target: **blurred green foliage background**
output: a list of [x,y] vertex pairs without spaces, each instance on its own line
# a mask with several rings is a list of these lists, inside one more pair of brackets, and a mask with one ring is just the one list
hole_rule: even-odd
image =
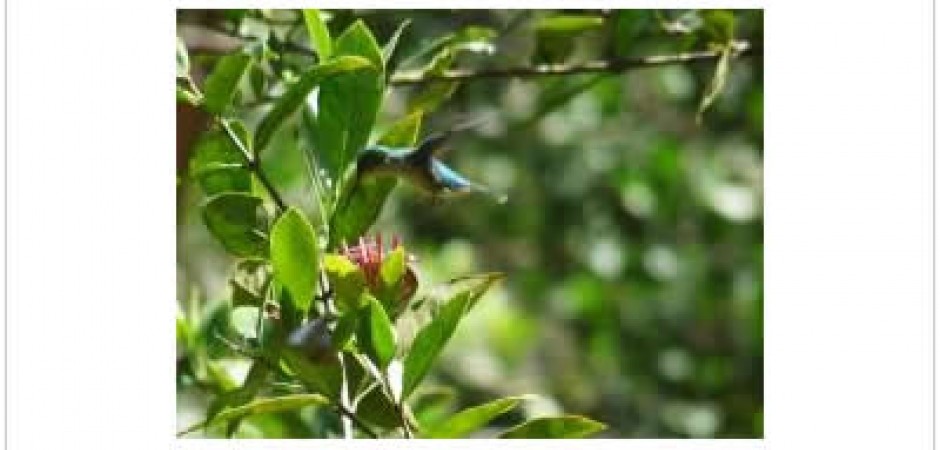
[[[502,396],[536,392],[541,398],[527,403],[529,410],[583,414],[609,424],[608,437],[763,437],[763,217],[762,209],[763,124],[762,11],[734,11],[735,38],[747,41],[759,50],[732,60],[724,89],[697,122],[698,107],[715,71],[715,60],[606,73],[533,78],[486,78],[463,82],[450,97],[428,113],[424,132],[441,131],[469,117],[485,123],[454,138],[444,159],[469,177],[510,196],[503,206],[485,197],[433,202],[403,184],[394,191],[373,231],[399,234],[420,260],[422,289],[462,274],[501,270],[509,276],[463,321],[432,376],[454,390],[437,396],[442,410],[454,410]],[[334,35],[358,18],[365,21],[383,44],[403,21],[409,20],[392,65],[403,71],[427,63],[427,59],[408,60],[431,41],[469,26],[490,27],[498,32],[487,51],[462,53],[455,63],[460,68],[487,69],[683,53],[709,48],[706,34],[681,32],[682,25],[701,26],[704,15],[697,11],[567,11],[563,14],[603,19],[598,26],[566,34],[543,24],[558,11],[331,11],[329,26]],[[227,281],[234,263],[207,231],[198,213],[199,187],[181,175],[178,187],[178,289],[181,308],[211,308],[229,297]],[[291,133],[279,133],[262,163],[287,200],[316,215],[309,179],[298,146],[309,145]],[[406,114],[429,85],[390,86],[377,129]],[[207,401],[197,388],[182,386],[179,391],[180,423],[189,423],[201,415]],[[252,423],[270,435],[294,436],[304,418],[260,417]],[[227,12],[182,11],[177,15],[181,29],[194,24],[225,23]],[[255,124],[261,112],[246,108],[243,120]],[[235,358],[226,368],[235,379],[243,368]],[[286,36],[305,43],[303,32]],[[206,350],[224,356],[224,347]]]

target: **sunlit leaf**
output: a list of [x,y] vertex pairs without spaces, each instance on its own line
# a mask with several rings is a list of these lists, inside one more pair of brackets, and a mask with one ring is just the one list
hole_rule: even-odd
[[503,438],[544,439],[570,439],[583,438],[602,431],[607,428],[605,424],[580,416],[562,416],[560,417],[547,417],[534,419],[506,431],[498,437]]
[[194,106],[200,105],[201,101],[200,97],[194,93],[180,86],[176,86],[176,99],[178,103],[182,103]]
[[233,53],[222,57],[207,78],[203,89],[204,103],[205,109],[212,114],[220,115],[227,109],[234,96],[240,81],[246,72],[251,60],[249,55],[242,53]]
[[329,59],[332,54],[332,41],[324,19],[318,10],[314,9],[305,9],[303,12],[304,20],[311,44],[317,53],[321,61]]
[[395,355],[397,339],[395,329],[383,307],[376,299],[370,296],[362,318],[359,322],[359,330],[357,334],[357,341],[376,365],[383,369],[387,367],[389,363]]
[[326,254],[323,259],[323,269],[335,294],[336,304],[343,311],[349,311],[357,309],[362,303],[362,296],[366,283],[365,275],[360,267],[344,256],[335,254]]
[[431,366],[436,359],[443,347],[453,334],[460,320],[466,311],[470,301],[470,294],[465,292],[458,295],[443,306],[438,314],[429,324],[419,331],[405,359],[405,364],[403,388],[403,395],[408,396],[428,372]]
[[382,50],[382,56],[387,66],[391,59],[397,46],[399,40],[404,31],[411,23],[410,19],[404,21],[400,24]]
[[359,71],[368,72],[370,68],[375,69],[368,60],[354,56],[343,56],[315,66],[301,74],[300,79],[291,86],[275,103],[274,107],[262,120],[258,127],[255,139],[255,147],[259,152],[266,147],[274,133],[283,123],[286,119],[299,109],[310,92],[324,81],[340,74]]
[[308,406],[328,406],[330,403],[328,398],[318,394],[293,394],[280,397],[259,399],[247,404],[237,407],[228,409],[223,411],[210,421],[206,421],[193,426],[179,433],[178,435],[184,435],[215,423],[243,418],[252,415],[296,410]]
[[336,57],[354,57],[365,58],[376,70],[341,74],[324,81],[320,87],[317,97],[316,146],[333,178],[340,179],[361,149],[366,145],[378,111],[384,89],[383,62],[380,49],[373,35],[362,21],[357,21],[336,39],[333,51]]
[[405,248],[399,247],[390,252],[382,262],[379,271],[380,288],[383,302],[395,302],[399,297],[394,295],[399,291],[402,279],[406,271],[406,263]]
[[[349,198],[342,198],[331,220],[331,240],[334,245],[344,241],[351,242],[361,236],[376,219],[380,213],[387,197],[397,184],[396,178],[388,177],[374,177],[358,181],[350,188],[349,193],[345,194]],[[420,111],[409,115],[394,124],[379,140],[380,144],[396,147],[406,147],[414,145],[420,131],[423,115]]]
[[466,409],[452,416],[442,423],[429,429],[425,430],[425,435],[430,438],[459,438],[464,437],[480,429],[493,419],[510,411],[524,398],[521,397],[510,397],[492,401],[484,404]]
[[319,272],[319,252],[316,235],[313,228],[301,212],[295,208],[291,208],[280,216],[272,228],[270,253],[275,278],[290,291],[291,297],[297,304],[297,309],[303,312],[307,310],[317,287]]
[[545,17],[539,21],[536,26],[536,30],[540,32],[561,33],[576,33],[599,28],[603,26],[604,22],[603,17],[589,16],[565,15]]

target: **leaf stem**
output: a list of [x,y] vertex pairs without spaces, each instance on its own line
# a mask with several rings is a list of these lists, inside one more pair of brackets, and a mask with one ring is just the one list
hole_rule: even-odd
[[279,210],[284,212],[287,208],[282,198],[264,172],[261,167],[260,160],[256,155],[252,155],[246,146],[233,131],[227,121],[220,117],[216,117],[216,120],[224,131],[227,136],[240,151],[249,169],[253,172],[272,198]]

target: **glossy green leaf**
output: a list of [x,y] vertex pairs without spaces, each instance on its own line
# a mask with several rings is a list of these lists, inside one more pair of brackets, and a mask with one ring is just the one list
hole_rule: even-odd
[[283,123],[290,116],[298,110],[312,90],[323,82],[341,74],[356,73],[365,76],[377,69],[371,64],[369,60],[354,56],[343,56],[315,66],[300,75],[300,79],[292,85],[275,103],[274,107],[262,120],[258,127],[255,139],[255,147],[260,151],[266,147],[274,133]]
[[426,430],[432,429],[442,423],[454,413],[457,404],[456,397],[457,397],[456,390],[452,387],[438,386],[429,386],[415,391],[409,402],[412,406],[421,429]]
[[523,397],[510,397],[489,402],[485,404],[469,408],[459,412],[440,424],[425,431],[426,436],[432,438],[462,438],[483,427],[493,419],[508,412],[518,405]]
[[176,40],[176,76],[179,78],[185,78],[189,76],[190,65],[188,53],[185,44],[181,38],[177,37]]
[[280,397],[259,399],[247,404],[237,407],[225,410],[217,415],[214,419],[200,423],[181,432],[177,435],[184,435],[215,423],[243,418],[252,415],[296,410],[308,406],[329,406],[329,399],[319,394],[293,394]]
[[333,179],[341,179],[358,153],[367,143],[381,100],[384,88],[383,62],[380,50],[372,34],[362,21],[357,21],[335,40],[334,57],[355,57],[366,58],[377,70],[341,74],[323,82],[317,94],[318,111],[315,123],[315,145]]
[[228,107],[234,96],[240,81],[246,72],[251,60],[249,55],[242,53],[234,53],[222,57],[207,78],[203,90],[205,109],[212,114],[221,115]]
[[540,32],[559,33],[577,33],[602,27],[604,23],[603,17],[589,16],[563,15],[547,17],[539,21],[535,28]]
[[370,296],[363,312],[362,316],[364,320],[359,320],[359,329],[357,335],[357,342],[376,365],[384,370],[395,355],[397,338],[395,329],[384,308],[376,299]]
[[296,303],[296,308],[301,311],[307,311],[317,287],[319,272],[319,252],[316,235],[312,226],[298,209],[291,208],[279,217],[272,228],[270,255],[275,277],[290,293],[291,297]]
[[303,9],[304,20],[310,41],[313,48],[317,53],[321,61],[329,59],[332,54],[332,42],[328,28],[322,16],[318,10],[314,9]]
[[225,192],[240,192],[247,193],[251,191],[251,175],[245,164],[244,159],[240,152],[221,131],[210,131],[203,134],[196,143],[193,156],[190,162],[190,175],[198,181],[206,196],[210,196]]
[[205,205],[203,209],[203,217],[209,230],[229,252],[236,256],[243,257],[265,257],[268,252],[268,244],[261,214],[262,199],[245,193],[223,193],[211,198]]
[[460,320],[465,313],[470,302],[470,294],[465,292],[458,295],[445,304],[431,322],[418,332],[412,345],[406,356],[403,381],[403,395],[406,396],[410,394],[427,373],[446,343],[453,334]]
[[382,262],[379,272],[382,289],[386,291],[394,291],[399,284],[406,270],[405,249],[400,246],[388,254]]
[[463,315],[470,309],[495,282],[505,277],[500,273],[490,273],[454,281],[450,283],[453,288],[453,294],[434,316],[417,334],[405,359],[403,391],[406,397],[410,394],[427,373],[446,343],[450,339]]
[[580,416],[562,416],[560,417],[547,417],[534,419],[506,431],[498,437],[503,438],[544,439],[570,439],[583,438],[602,431],[607,428],[605,424]]
[[362,296],[366,283],[365,275],[360,267],[344,256],[335,254],[326,254],[323,259],[323,267],[335,296],[337,306],[342,311],[351,311],[357,309],[362,303]]
[[[335,245],[344,241],[352,242],[364,233],[378,217],[388,196],[397,184],[397,180],[392,177],[375,177],[355,182],[346,198],[341,199],[338,209],[331,219],[331,244]],[[414,145],[420,132],[423,114],[419,111],[407,116],[394,124],[379,140],[380,144],[396,147],[406,147]]]

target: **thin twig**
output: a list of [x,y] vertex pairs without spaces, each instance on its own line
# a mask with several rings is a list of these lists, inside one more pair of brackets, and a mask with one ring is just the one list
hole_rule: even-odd
[[[525,78],[592,73],[613,73],[634,69],[686,63],[690,62],[714,60],[720,58],[722,50],[718,49],[692,52],[669,55],[657,55],[632,58],[596,61],[575,65],[547,65],[502,69],[467,70],[457,69],[446,71],[439,74],[426,74],[418,71],[399,73],[392,76],[389,85],[410,85],[421,84],[436,81],[466,81],[496,78]],[[739,41],[734,44],[735,56],[753,53],[753,49],[747,41]]]
[[368,436],[373,439],[378,438],[378,434],[353,413],[341,405],[335,405],[335,409],[342,415],[349,418],[353,422]]
[[231,128],[227,121],[217,116],[218,122],[228,137],[232,142],[240,151],[248,167],[256,176],[272,198],[280,211],[286,211],[286,204],[281,197],[263,171],[261,167],[259,158],[255,155],[252,155],[248,149]]

